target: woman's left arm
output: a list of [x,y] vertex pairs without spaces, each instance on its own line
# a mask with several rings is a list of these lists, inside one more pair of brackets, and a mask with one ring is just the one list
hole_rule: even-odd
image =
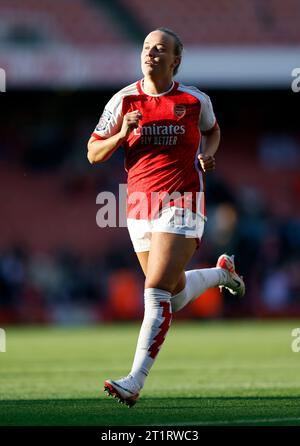
[[202,153],[198,155],[199,162],[204,172],[210,171],[215,169],[215,165],[216,165],[214,156],[218,149],[220,141],[220,129],[218,125],[210,131],[202,137]]

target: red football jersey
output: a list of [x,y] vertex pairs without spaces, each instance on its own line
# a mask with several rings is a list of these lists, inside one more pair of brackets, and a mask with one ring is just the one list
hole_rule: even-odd
[[203,195],[203,183],[202,174],[198,166],[197,156],[200,150],[201,134],[208,132],[217,126],[216,120],[210,99],[206,94],[191,86],[187,86],[174,82],[169,90],[161,94],[151,95],[143,91],[143,81],[141,80],[124,88],[113,96],[106,106],[98,124],[93,134],[97,139],[104,139],[114,135],[120,130],[124,114],[138,109],[142,116],[138,128],[133,130],[123,145],[125,149],[125,167],[128,173],[128,196],[127,215],[131,218],[152,218],[161,206],[162,198],[167,194],[178,193],[186,199],[173,198],[170,203],[180,207],[192,206],[193,211],[205,215]]

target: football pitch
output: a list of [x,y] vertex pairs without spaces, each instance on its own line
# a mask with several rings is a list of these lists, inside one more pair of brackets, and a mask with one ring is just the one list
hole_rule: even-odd
[[133,425],[152,426],[269,425],[300,425],[300,354],[292,351],[292,330],[300,325],[300,321],[207,322],[201,321],[189,323],[174,320],[165,343],[150,374],[138,403],[131,410],[103,393],[103,379],[123,377],[130,369],[140,324],[104,325],[77,328],[37,327],[6,327],[7,346],[5,353],[0,353],[0,426],[40,426],[58,425],[73,426],[116,426]]

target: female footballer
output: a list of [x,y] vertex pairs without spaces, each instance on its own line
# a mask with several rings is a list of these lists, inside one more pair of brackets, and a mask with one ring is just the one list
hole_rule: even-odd
[[215,268],[185,271],[185,267],[193,255],[203,234],[205,218],[203,183],[203,174],[215,169],[215,156],[220,140],[220,132],[209,97],[194,87],[186,86],[173,80],[181,62],[183,46],[178,36],[170,29],[160,28],[151,32],[145,39],[141,55],[142,79],[124,88],[114,95],[105,108],[98,124],[88,143],[88,159],[92,164],[106,162],[121,145],[125,148],[125,165],[128,173],[127,222],[132,243],[145,276],[144,297],[144,317],[139,336],[132,368],[128,376],[117,380],[105,380],[104,390],[130,407],[136,403],[150,370],[165,339],[172,320],[172,313],[181,309],[211,287],[226,287],[232,294],[243,296],[245,292],[244,280],[235,271],[233,256],[220,255]]

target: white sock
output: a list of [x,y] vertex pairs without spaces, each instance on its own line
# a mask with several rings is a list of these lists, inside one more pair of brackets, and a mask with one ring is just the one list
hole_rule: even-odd
[[187,271],[185,272],[186,278],[186,285],[184,289],[176,295],[172,296],[171,300],[172,310],[173,313],[178,311],[185,307],[188,303],[192,302],[199,296],[204,293],[207,289],[221,285],[224,285],[228,279],[228,275],[227,271],[221,268],[210,268],[208,269],[202,269]]
[[144,295],[144,317],[138,340],[133,364],[130,375],[134,376],[141,388],[142,388],[152,366],[163,342],[170,326],[172,317],[172,310],[170,301],[171,297],[171,293],[157,288],[146,288]]

